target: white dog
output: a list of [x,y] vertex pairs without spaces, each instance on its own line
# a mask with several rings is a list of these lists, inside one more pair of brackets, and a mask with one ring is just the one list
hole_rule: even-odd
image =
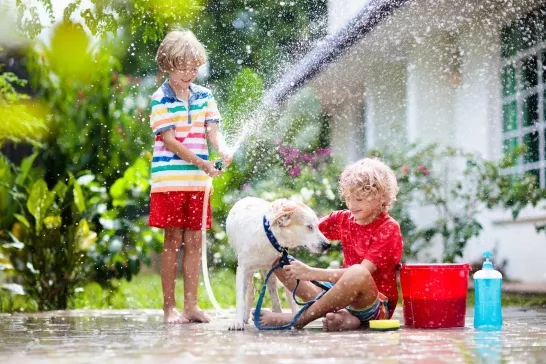
[[[247,197],[237,202],[230,211],[226,221],[226,230],[229,241],[236,253],[238,261],[236,276],[236,318],[234,323],[230,325],[230,330],[244,330],[244,324],[248,322],[251,306],[253,305],[254,293],[252,282],[253,275],[258,270],[268,272],[272,267],[274,263],[281,255],[282,250],[305,245],[312,253],[322,253],[331,246],[328,241],[318,228],[318,219],[314,211],[305,204],[284,199],[280,199],[270,203],[259,198]],[[273,311],[281,312],[280,304],[276,285],[277,279],[269,279],[267,288],[272,300]],[[270,231],[269,238],[266,230]]]

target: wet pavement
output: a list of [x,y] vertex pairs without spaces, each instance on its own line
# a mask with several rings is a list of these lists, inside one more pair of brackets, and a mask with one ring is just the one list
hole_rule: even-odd
[[[511,308],[504,311],[505,324],[501,332],[476,332],[472,326],[472,317],[466,316],[466,328],[444,329],[412,329],[403,327],[399,331],[377,332],[367,330],[347,332],[327,333],[322,331],[320,320],[300,331],[275,331],[259,332],[250,324],[245,332],[229,332],[227,329],[234,311],[210,312],[216,321],[211,324],[163,325],[161,310],[104,310],[51,312],[36,314],[0,314],[0,363],[190,363],[360,363],[374,362],[394,363],[546,363],[546,309],[528,310]],[[394,317],[403,321],[399,309]]]

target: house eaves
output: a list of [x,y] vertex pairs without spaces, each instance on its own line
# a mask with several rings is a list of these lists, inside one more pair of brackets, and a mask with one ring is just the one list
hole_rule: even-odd
[[323,39],[302,59],[293,66],[291,70],[275,83],[266,93],[264,100],[266,104],[274,106],[282,105],[287,99],[289,95],[299,88],[303,86],[315,76],[321,72],[327,65],[339,57],[346,50],[367,34],[376,26],[391,15],[399,8],[411,0],[371,0],[356,16],[346,23],[346,25],[336,33]]

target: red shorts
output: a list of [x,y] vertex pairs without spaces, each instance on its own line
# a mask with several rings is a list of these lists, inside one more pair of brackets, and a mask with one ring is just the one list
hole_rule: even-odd
[[[150,200],[150,211],[148,225],[159,228],[174,227],[178,227],[190,230],[201,230],[202,222],[204,192],[171,191],[171,192],[152,193]],[[212,213],[211,214],[210,195],[207,210],[207,229],[211,229]]]

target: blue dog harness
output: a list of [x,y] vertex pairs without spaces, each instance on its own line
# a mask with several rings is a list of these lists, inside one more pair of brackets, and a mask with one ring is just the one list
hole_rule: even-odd
[[290,256],[289,256],[286,248],[281,247],[271,230],[270,224],[265,215],[264,214],[263,221],[264,230],[271,244],[278,252],[282,254],[279,263],[272,268],[266,275],[256,306],[254,314],[254,325],[260,330],[282,330],[291,329],[295,324],[300,316],[315,302],[323,296],[330,287],[328,287],[316,281],[311,281],[311,282],[324,290],[318,294],[316,298],[307,302],[299,302],[295,293],[299,284],[299,280],[297,280],[293,293],[294,300],[298,305],[303,306],[294,317],[290,323],[279,326],[262,326],[259,321],[260,314],[265,294],[267,281],[275,270],[291,263],[289,262],[296,259]]

